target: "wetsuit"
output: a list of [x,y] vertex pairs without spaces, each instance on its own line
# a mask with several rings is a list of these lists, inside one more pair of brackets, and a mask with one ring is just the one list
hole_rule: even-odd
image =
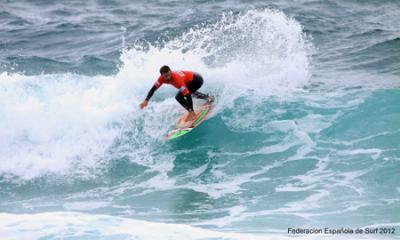
[[165,83],[170,84],[177,88],[179,90],[175,98],[182,106],[190,112],[194,111],[193,110],[193,103],[191,95],[197,98],[206,100],[209,96],[198,91],[197,91],[202,85],[204,81],[200,74],[189,71],[171,71],[171,78],[169,82],[161,75],[150,90],[146,98],[147,102],[151,98],[154,93],[161,85]]

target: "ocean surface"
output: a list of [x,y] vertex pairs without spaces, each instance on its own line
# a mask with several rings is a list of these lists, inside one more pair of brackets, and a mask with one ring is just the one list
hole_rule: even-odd
[[[400,239],[400,0],[300,0],[296,1],[152,0],[145,1],[111,0],[24,0],[18,1],[0,0],[0,239],[139,239],[291,239],[296,236],[302,239]],[[212,115],[191,133],[173,141],[163,142],[163,136],[184,111],[173,98],[177,90],[167,85],[158,90],[147,108],[142,110],[138,107],[157,78],[159,68],[166,64],[177,70],[191,70],[201,73],[206,81],[201,91],[219,96],[219,101]],[[393,229],[394,233],[306,235],[288,233],[288,228],[298,229],[385,228]]]

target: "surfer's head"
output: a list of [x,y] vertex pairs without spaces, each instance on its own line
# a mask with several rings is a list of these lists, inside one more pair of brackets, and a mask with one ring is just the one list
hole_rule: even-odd
[[171,70],[169,66],[164,65],[164,67],[163,65],[160,69],[160,73],[163,77],[165,80],[170,81],[171,77]]

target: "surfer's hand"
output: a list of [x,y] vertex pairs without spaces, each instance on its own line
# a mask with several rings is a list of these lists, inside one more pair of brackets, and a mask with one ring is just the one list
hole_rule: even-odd
[[139,105],[141,109],[145,108],[148,104],[148,102],[149,101],[145,100],[141,103],[139,104],[141,105]]

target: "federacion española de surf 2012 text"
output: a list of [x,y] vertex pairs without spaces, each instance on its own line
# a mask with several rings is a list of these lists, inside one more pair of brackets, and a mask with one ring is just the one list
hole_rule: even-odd
[[351,228],[346,227],[336,228],[331,228],[327,227],[323,228],[293,228],[289,227],[287,231],[288,234],[299,235],[303,234],[308,235],[319,235],[317,234],[334,235],[367,234],[372,234],[389,235],[396,234],[396,228],[394,227],[379,227]]

